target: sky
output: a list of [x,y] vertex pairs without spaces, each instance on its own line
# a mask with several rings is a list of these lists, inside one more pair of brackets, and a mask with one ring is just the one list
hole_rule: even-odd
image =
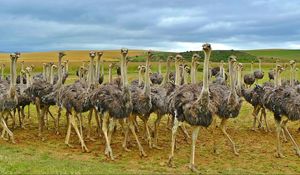
[[131,49],[147,49],[167,51],[175,51],[200,50],[202,44],[207,42],[212,44],[212,48],[224,50],[231,49],[254,49],[275,48],[300,49],[300,0],[294,0],[168,0],[59,0],[55,1],[45,0],[0,0],[0,52],[24,51],[79,50],[96,50],[118,49],[125,47]]

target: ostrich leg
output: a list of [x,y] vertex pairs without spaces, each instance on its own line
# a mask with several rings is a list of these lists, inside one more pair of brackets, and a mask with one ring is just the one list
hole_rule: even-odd
[[68,125],[67,132],[65,140],[65,144],[70,147],[74,147],[70,144],[69,143],[70,137],[72,126],[71,128],[71,124],[69,114],[70,113],[66,112],[67,124]]
[[275,155],[277,158],[281,158],[285,157],[282,153],[281,149],[282,145],[281,147],[280,135],[282,131],[281,122],[280,120],[276,120],[275,118],[276,128],[277,144],[277,150]]
[[129,122],[128,120],[129,124],[129,128],[134,136],[138,145],[140,153],[140,156],[142,157],[144,157],[142,156],[147,157],[147,155],[144,151],[142,146],[139,141],[138,136],[136,134],[134,124],[134,118],[131,114],[129,117]]
[[227,138],[230,142],[231,143],[234,154],[238,156],[239,154],[236,149],[235,143],[234,142],[229,135],[226,130],[226,123],[228,119],[222,119],[220,126],[221,130],[223,133]]
[[217,121],[216,116],[213,116],[213,120],[211,126],[212,127],[211,130],[211,134],[213,138],[213,150],[214,154],[218,154],[217,155],[219,154],[218,149],[218,143],[217,145],[218,141],[217,143],[216,138],[214,134],[215,132],[216,127],[217,129]]
[[[111,145],[112,135],[115,127],[115,123],[116,123],[114,118],[110,118],[109,120],[108,129],[108,137],[109,145]],[[108,154],[108,150],[105,150],[105,154]]]
[[153,148],[160,149],[158,150],[162,149],[162,148],[158,146],[158,127],[159,127],[162,116],[161,114],[157,114],[157,118],[154,124],[154,139]]
[[189,168],[194,172],[198,172],[198,171],[195,166],[195,148],[198,135],[200,127],[201,126],[197,126],[193,128],[192,139],[192,150],[190,159],[190,163]]
[[175,144],[176,140],[176,136],[177,130],[180,124],[176,117],[174,119],[174,123],[172,129],[172,134],[171,149],[171,153],[169,157],[168,164],[169,167],[175,167],[173,160],[174,156]]
[[[259,115],[260,107],[259,106],[255,106],[252,113],[253,119],[254,117],[252,128],[251,130],[254,131],[256,130],[256,121],[258,120],[258,122],[260,122],[260,120],[257,119],[258,113]],[[259,127],[261,124],[259,123]]]
[[101,138],[102,136],[101,132],[102,126],[102,119],[100,119],[100,117],[97,111],[98,110],[93,109],[95,110],[95,117],[97,125],[97,129],[98,137]]
[[3,117],[3,112],[0,112],[0,115],[1,125],[4,131],[5,130],[7,132],[13,144],[14,142],[15,144],[14,136],[12,132],[11,132],[7,126],[5,121]]
[[142,116],[141,119],[143,120],[144,126],[144,134],[146,137],[148,142],[149,148],[152,148],[152,142],[151,135],[149,130],[148,121],[149,116]]
[[296,154],[296,155],[300,157],[300,150],[298,145],[288,130],[286,125],[288,121],[288,120],[284,121],[283,120],[282,126],[284,130],[287,134],[288,136],[291,140],[295,148]]
[[127,121],[125,120],[127,119],[122,119],[124,120],[120,120],[120,123],[124,133],[124,140],[122,144],[123,149],[128,152],[131,151],[131,150],[127,148],[127,142],[129,141],[129,137],[128,132],[129,132],[129,128],[128,124],[129,125]]
[[[81,147],[83,152],[89,152],[88,148],[86,146],[79,130],[77,124],[73,115],[71,115],[70,120],[71,123],[74,128],[77,135],[78,136],[81,143]],[[75,111],[75,116],[77,116],[77,114]]]
[[[91,123],[94,109],[90,109],[89,111],[88,118],[88,122],[87,135],[87,139],[93,141],[94,141],[96,140],[91,137],[91,131],[92,125],[91,127],[92,124]],[[96,119],[97,121],[97,117],[95,114]],[[98,125],[98,120],[97,123]]]
[[107,113],[105,113],[102,120],[102,129],[106,142],[105,155],[111,158],[111,160],[114,160],[114,158],[111,147],[109,142],[108,135],[108,130],[109,114]]
[[62,108],[60,106],[58,109],[58,116],[56,122],[56,126],[57,126],[56,130],[56,134],[59,135],[60,134],[59,129],[60,131],[60,124],[59,126],[60,122]]

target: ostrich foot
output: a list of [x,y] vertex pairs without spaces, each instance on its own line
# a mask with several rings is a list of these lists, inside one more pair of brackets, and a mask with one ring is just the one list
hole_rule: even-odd
[[147,155],[142,148],[140,151],[140,157],[147,157]]
[[168,162],[168,166],[172,168],[176,168],[176,167],[173,161],[173,156],[169,156]]
[[199,173],[199,171],[196,167],[195,164],[189,164],[188,167],[192,172]]
[[125,147],[122,148],[127,152],[131,152],[131,150],[129,148]]
[[111,159],[112,160],[114,160],[114,158],[111,147],[109,147],[107,146],[105,150],[105,155]]
[[233,153],[237,156],[239,156],[239,154],[235,147],[233,149]]
[[300,156],[300,150],[299,149],[295,149],[296,154],[299,158]]
[[91,137],[87,137],[86,140],[94,142],[97,141],[95,139]]
[[278,158],[285,158],[285,157],[282,153],[277,151],[275,154],[275,157]]
[[83,146],[81,146],[83,154],[84,153],[90,153],[91,152],[84,144]]
[[162,150],[162,147],[159,147],[157,144],[153,144],[152,148],[153,146],[153,148],[158,150]]
[[70,148],[74,148],[74,146],[68,143],[65,143],[67,147],[68,146]]
[[252,127],[251,130],[252,131],[256,132],[257,131],[255,127]]
[[60,135],[60,132],[58,131],[56,131],[56,135]]

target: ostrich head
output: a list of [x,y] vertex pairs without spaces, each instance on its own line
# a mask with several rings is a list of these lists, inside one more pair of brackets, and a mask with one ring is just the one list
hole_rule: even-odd
[[193,54],[192,59],[193,60],[195,61],[201,57],[197,54]]
[[63,58],[66,54],[63,52],[59,52],[59,58]]
[[98,53],[97,51],[97,56],[100,58],[103,54],[103,52],[99,51]]
[[237,57],[233,55],[229,56],[229,61],[232,63],[236,63],[237,61]]
[[294,60],[290,60],[289,63],[291,66],[294,66],[296,62]]
[[21,53],[19,52],[15,52],[15,55],[17,59],[20,58]]
[[121,51],[121,53],[124,57],[127,56],[128,53],[128,49],[124,48],[122,48]]
[[172,56],[168,56],[167,61],[169,62],[175,59],[174,58],[173,56]]
[[207,43],[206,43],[202,45],[202,47],[205,53],[211,52],[211,45]]
[[90,51],[89,54],[90,57],[93,58],[96,56],[96,52],[94,51]]

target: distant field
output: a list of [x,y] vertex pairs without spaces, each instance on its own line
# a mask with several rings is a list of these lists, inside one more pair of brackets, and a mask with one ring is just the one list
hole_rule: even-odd
[[[265,50],[229,50],[213,50],[211,57],[211,61],[214,62],[227,61],[227,58],[231,55],[237,56],[239,62],[247,63],[252,61],[257,62],[257,57],[263,57],[263,62],[275,63],[276,58],[279,58],[281,62],[286,62],[292,59],[300,61],[300,50],[271,49]],[[58,51],[51,51],[49,52],[28,52],[22,53],[20,61],[24,60],[24,61],[29,63],[50,62],[56,62],[57,56]],[[173,52],[154,51],[154,57],[153,61],[163,60],[165,61],[169,55],[175,56],[177,54],[181,54],[186,61],[190,61],[193,54],[198,53],[203,60],[204,55],[202,51],[197,51]],[[72,51],[64,51],[67,55],[65,59],[67,59],[73,62],[80,62],[89,59],[89,50],[74,50]],[[131,57],[131,60],[135,62],[144,62],[146,55],[146,50],[129,50],[129,57]],[[120,50],[104,50],[103,60],[108,61],[117,61],[120,56]],[[9,54],[7,53],[0,53],[0,62],[8,62]]]
[[273,59],[274,61],[278,58],[283,61],[287,61],[291,59],[297,60],[299,63],[300,59],[300,50],[296,50],[278,49],[267,49],[263,50],[255,50],[243,51],[245,52],[258,57],[265,57],[268,62],[272,61]]
[[[35,52],[21,53],[21,57],[20,61],[25,60],[23,61],[30,62],[52,62],[57,60],[58,52],[60,51],[53,51],[49,52]],[[66,55],[66,59],[70,60],[72,62],[77,62],[87,60],[89,60],[89,51],[87,50],[75,50],[73,51],[65,51]],[[113,61],[117,60],[120,56],[120,50],[104,50],[103,53],[103,59],[106,61]],[[130,57],[134,57],[142,55],[146,52],[142,50],[131,50],[130,49],[129,54]],[[3,62],[7,62],[9,57],[9,53],[0,53],[0,61]]]

